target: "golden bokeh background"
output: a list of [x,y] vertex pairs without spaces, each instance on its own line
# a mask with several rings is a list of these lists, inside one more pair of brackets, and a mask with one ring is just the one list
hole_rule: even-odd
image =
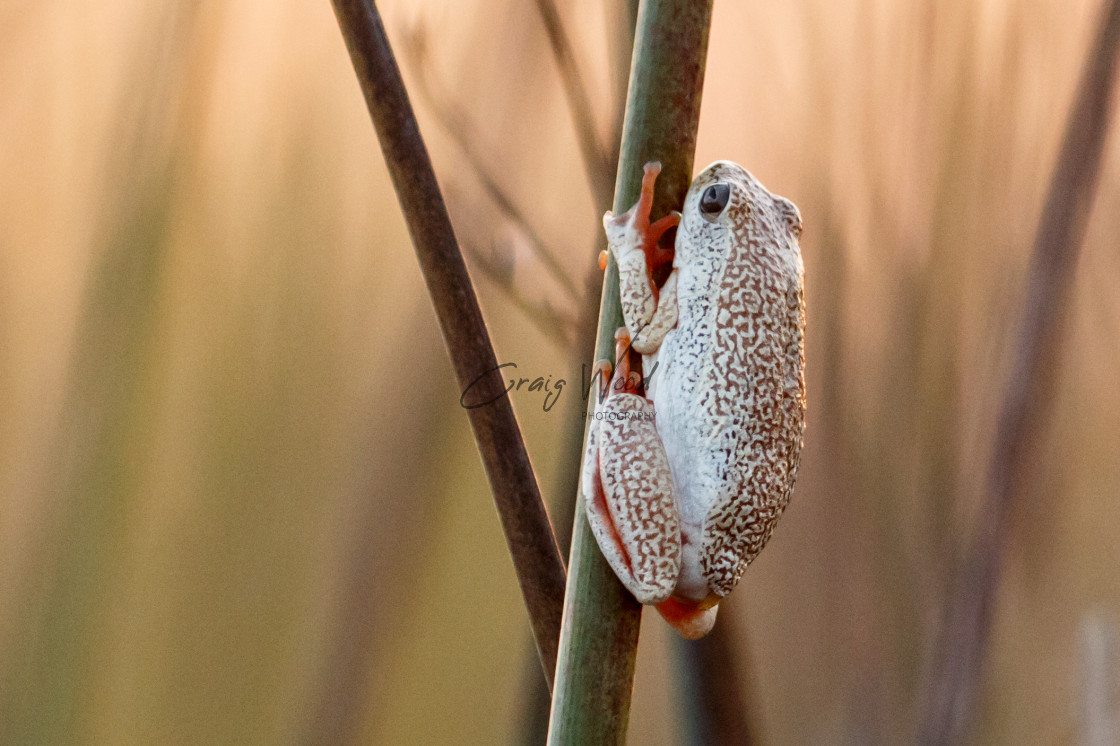
[[[329,2],[94,0],[85,4],[7,0],[0,8],[0,651],[0,742],[16,744],[266,744],[316,741],[332,717],[355,744],[523,743],[531,667],[527,618],[435,318]],[[801,208],[808,297],[809,424],[800,481],[781,527],[726,606],[766,743],[896,743],[913,735],[918,685],[954,560],[973,526],[1035,230],[1069,107],[1102,8],[1098,0],[720,1],[715,4],[696,164],[732,158]],[[500,360],[567,384],[549,412],[540,393],[516,392],[513,401],[549,503],[566,504],[568,432],[581,423],[580,356],[529,318],[512,296],[547,302],[560,318],[576,318],[581,306],[533,257],[527,236],[481,190],[479,174],[435,112],[452,107],[468,142],[580,287],[599,251],[599,219],[547,37],[533,4],[499,0],[384,2],[380,4],[393,44],[425,39],[424,54],[400,55],[418,114],[460,235],[492,268],[475,279]],[[1120,252],[1120,138],[1111,137],[1066,319],[1049,426],[1037,435],[1029,488],[1018,505],[1000,589],[977,735],[983,744],[1077,743],[1089,636],[1114,630],[1120,608]],[[646,614],[634,693],[630,744],[680,743],[678,671],[664,623]],[[621,4],[574,0],[560,5],[606,144],[620,95],[616,49]]]

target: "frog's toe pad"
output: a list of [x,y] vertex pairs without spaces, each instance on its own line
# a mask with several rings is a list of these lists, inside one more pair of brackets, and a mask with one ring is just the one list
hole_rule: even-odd
[[616,215],[609,211],[604,214],[603,224],[608,243],[617,258],[618,254],[626,255],[642,247],[644,235],[638,228],[635,218],[636,206],[623,213]]

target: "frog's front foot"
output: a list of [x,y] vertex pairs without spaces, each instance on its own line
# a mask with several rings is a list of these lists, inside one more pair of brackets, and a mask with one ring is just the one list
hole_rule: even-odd
[[609,212],[603,218],[609,249],[618,264],[620,303],[626,324],[633,338],[633,349],[643,354],[651,354],[657,350],[665,336],[677,324],[676,269],[670,271],[660,289],[654,280],[655,269],[673,259],[673,251],[659,249],[658,242],[665,231],[679,223],[680,213],[672,213],[650,225],[649,219],[656,179],[660,171],[660,163],[646,163],[639,201],[623,214],[616,216]]
[[[639,201],[625,212],[617,216],[609,211],[604,215],[604,226],[610,251],[620,265],[625,261],[636,261],[639,252],[645,263],[646,272],[652,277],[654,270],[673,260],[673,251],[659,248],[658,243],[662,235],[670,228],[680,224],[680,213],[675,211],[651,224],[649,220],[656,179],[661,170],[661,164],[655,161],[645,164]],[[605,258],[601,258],[600,265],[605,269]]]

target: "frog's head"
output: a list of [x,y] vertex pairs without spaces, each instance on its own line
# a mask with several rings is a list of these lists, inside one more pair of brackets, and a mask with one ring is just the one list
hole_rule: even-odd
[[727,259],[737,246],[746,246],[754,258],[797,271],[801,264],[798,240],[801,233],[801,218],[797,207],[786,198],[772,194],[758,180],[742,167],[732,161],[716,161],[707,167],[695,178],[685,199],[677,243],[679,252],[682,246],[692,247],[702,255],[712,256],[712,252]]

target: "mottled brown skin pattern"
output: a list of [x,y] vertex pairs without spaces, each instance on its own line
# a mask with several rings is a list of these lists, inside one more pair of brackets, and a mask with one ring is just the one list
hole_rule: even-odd
[[[726,210],[735,236],[716,300],[718,325],[714,331],[713,364],[707,374],[713,396],[708,417],[722,446],[732,455],[720,479],[726,486],[703,520],[702,572],[717,595],[726,596],[739,581],[746,567],[763,548],[790,499],[803,441],[805,404],[803,335],[805,315],[801,277],[790,277],[789,267],[773,237],[800,233],[800,219],[791,203],[775,200],[755,180],[735,179],[749,198],[731,203]],[[721,179],[728,180],[729,174],[720,172]]]
[[644,603],[658,603],[671,595],[679,573],[681,548],[679,518],[673,502],[670,469],[663,450],[649,448],[648,443],[657,437],[652,402],[639,395],[625,393],[611,395],[600,410],[608,422],[624,422],[622,427],[601,427],[598,448],[600,475],[604,492],[617,497],[607,503],[613,525],[627,543],[627,560],[635,580],[634,596]]

